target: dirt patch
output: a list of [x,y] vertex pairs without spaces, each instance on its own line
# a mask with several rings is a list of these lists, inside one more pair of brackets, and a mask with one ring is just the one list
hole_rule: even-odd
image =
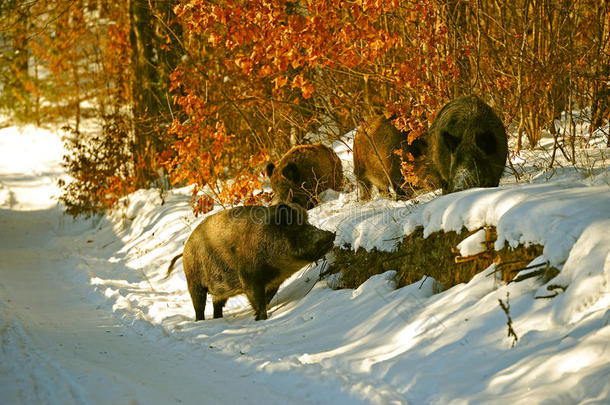
[[[346,288],[356,288],[373,275],[382,273],[389,270],[396,270],[397,288],[411,284],[426,276],[432,277],[439,282],[438,290],[442,291],[458,284],[468,282],[478,273],[495,263],[497,277],[508,283],[535,258],[542,254],[543,246],[539,245],[519,246],[514,249],[507,247],[497,251],[492,248],[497,237],[494,226],[485,228],[487,250],[471,257],[461,257],[456,249],[458,244],[476,231],[446,232],[435,232],[424,239],[422,227],[404,238],[395,251],[387,252],[374,249],[368,252],[362,248],[354,251],[348,246],[334,248],[334,262],[328,267],[327,274],[341,272],[342,285]],[[535,271],[537,276],[548,278],[556,274],[556,269],[546,267]]]

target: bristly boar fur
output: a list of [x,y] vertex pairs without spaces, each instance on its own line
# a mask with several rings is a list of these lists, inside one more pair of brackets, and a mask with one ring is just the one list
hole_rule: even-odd
[[492,108],[475,95],[471,95],[458,98],[445,105],[438,114],[430,128],[428,135],[430,166],[430,174],[434,182],[441,187],[444,193],[449,193],[475,187],[497,187],[505,167],[508,151],[507,137],[503,123],[495,113]]
[[[304,266],[323,257],[333,245],[335,234],[319,229],[308,223],[305,209],[297,205],[282,203],[271,207],[255,206],[238,207],[213,214],[204,219],[190,235],[183,252],[183,266],[190,294],[196,315],[196,320],[203,320],[208,292],[212,295],[214,319],[222,317],[222,310],[228,298],[244,293],[255,312],[255,320],[267,319],[266,308],[282,282]],[[167,278],[171,273],[175,262],[181,255],[173,258],[168,270]]]
[[404,178],[401,172],[401,157],[394,151],[399,150],[411,153],[414,159],[416,175],[421,178],[426,178],[425,163],[421,160],[426,150],[426,145],[423,139],[417,139],[409,146],[407,134],[396,129],[389,119],[379,116],[363,124],[357,131],[354,139],[353,152],[354,173],[358,184],[360,198],[366,200],[370,199],[372,186],[376,187],[380,193],[387,194],[390,187],[399,197],[409,198],[418,187],[411,184],[403,186]]
[[298,204],[307,209],[312,208],[319,204],[318,194],[325,190],[330,189],[341,191],[344,181],[342,165],[340,159],[332,149],[322,144],[302,145],[294,147],[287,152],[277,164],[269,163],[266,168],[267,173],[271,181],[271,186],[275,194],[273,202],[292,202]]
[[[506,132],[501,121],[492,109],[476,96],[472,95],[456,99],[443,106],[428,132],[409,145],[407,141],[407,134],[396,129],[389,120],[383,117],[376,117],[357,131],[354,141],[354,171],[362,199],[369,199],[371,186],[375,186],[382,193],[392,187],[398,196],[409,198],[420,188],[427,190],[441,188],[444,194],[475,187],[496,187],[504,170],[508,151]],[[418,180],[418,185],[406,183],[400,169],[402,160],[394,151],[399,149],[411,153],[415,160],[410,163],[414,166],[413,173]]]

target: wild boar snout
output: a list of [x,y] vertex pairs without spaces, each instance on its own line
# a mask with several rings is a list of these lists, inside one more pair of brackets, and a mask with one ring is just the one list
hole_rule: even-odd
[[315,227],[311,225],[307,225],[303,233],[303,238],[308,242],[300,244],[301,246],[300,252],[298,252],[298,256],[302,259],[313,262],[324,256],[333,246],[336,235],[334,232],[326,231]]
[[450,181],[448,189],[448,192],[456,192],[464,190],[475,186],[479,183],[477,181],[478,173],[475,171],[474,173],[466,167],[459,167],[455,172]]

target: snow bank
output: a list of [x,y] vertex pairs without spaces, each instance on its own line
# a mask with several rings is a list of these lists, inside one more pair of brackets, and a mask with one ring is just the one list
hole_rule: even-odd
[[581,181],[563,182],[506,186],[494,189],[472,189],[431,199],[433,195],[426,195],[415,201],[397,202],[381,199],[365,203],[355,202],[355,195],[347,194],[312,210],[310,216],[313,224],[338,233],[336,244],[340,246],[348,245],[353,249],[363,248],[368,251],[374,248],[383,251],[393,251],[404,235],[412,233],[417,227],[424,227],[424,237],[439,231],[460,231],[463,227],[471,231],[484,226],[496,226],[498,235],[496,249],[501,249],[507,244],[513,248],[521,244],[538,244],[544,246],[544,256],[554,266],[560,266],[566,261],[572,247],[586,228],[600,221],[610,218],[610,187],[606,185],[588,186]]

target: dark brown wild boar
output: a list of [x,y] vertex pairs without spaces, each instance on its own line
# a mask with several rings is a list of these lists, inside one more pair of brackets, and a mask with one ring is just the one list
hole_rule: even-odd
[[[388,119],[379,116],[358,130],[354,140],[354,172],[359,185],[361,198],[366,199],[370,198],[370,190],[373,185],[383,192],[392,186],[398,196],[410,198],[419,187],[428,190],[441,188],[444,194],[475,187],[492,187],[497,186],[504,170],[508,151],[506,132],[501,121],[492,109],[476,96],[472,95],[455,99],[444,106],[437,116],[428,132],[409,145],[407,141],[407,134],[396,129]],[[402,159],[393,152],[399,149],[412,153],[413,158],[414,174],[419,180],[418,185],[406,184],[400,169]]]
[[167,278],[171,273],[175,261],[183,255],[183,265],[189,291],[196,314],[196,320],[203,320],[206,303],[207,293],[212,295],[214,319],[222,317],[222,310],[228,298],[240,294],[245,294],[255,312],[255,320],[267,319],[266,308],[282,282],[304,266],[323,257],[333,245],[335,234],[319,229],[308,223],[305,209],[297,205],[282,203],[271,207],[255,206],[245,206],[219,212],[209,216],[200,223],[187,240],[183,253],[173,258],[168,269]]
[[342,166],[340,159],[332,149],[321,144],[303,145],[294,147],[287,152],[277,164],[269,163],[266,168],[271,181],[271,186],[275,194],[273,202],[292,202],[298,204],[307,209],[312,208],[319,204],[318,194],[325,190],[330,189],[341,191],[344,182]]
[[410,153],[415,159],[416,173],[424,179],[428,174],[424,173],[425,165],[421,160],[426,150],[426,143],[421,139],[416,139],[410,146],[408,142],[407,133],[397,130],[389,119],[379,115],[361,126],[356,133],[353,146],[354,173],[358,184],[360,198],[367,200],[371,197],[372,186],[376,187],[380,193],[387,194],[390,188],[400,197],[410,197],[417,188],[411,184],[403,186],[404,178],[401,172],[401,157],[394,151],[399,150]]
[[497,186],[504,170],[508,153],[507,136],[502,122],[495,113],[492,108],[476,96],[471,95],[458,98],[445,105],[438,114],[430,128],[427,138],[429,145],[430,175],[433,182],[442,188],[444,193],[449,193],[475,187],[493,187]]

